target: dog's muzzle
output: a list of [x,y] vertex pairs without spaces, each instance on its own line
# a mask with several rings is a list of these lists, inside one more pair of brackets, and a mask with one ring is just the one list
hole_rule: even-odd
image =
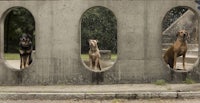
[[183,34],[183,40],[189,40],[190,38],[187,34]]

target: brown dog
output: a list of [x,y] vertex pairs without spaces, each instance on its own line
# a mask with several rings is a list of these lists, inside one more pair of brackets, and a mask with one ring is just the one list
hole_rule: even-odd
[[99,68],[99,70],[101,70],[100,63],[100,54],[99,49],[97,44],[98,42],[98,40],[96,40],[90,39],[89,42],[90,49],[89,52],[89,59],[90,65],[89,63],[90,67],[91,68],[97,70],[95,69]]
[[183,56],[183,69],[185,69],[185,58],[187,50],[187,40],[189,37],[189,35],[187,31],[185,30],[181,30],[177,33],[176,37],[177,35],[177,38],[174,44],[168,49],[164,55],[164,57],[163,57],[165,62],[168,64],[169,64],[170,67],[174,69],[176,68],[176,65],[177,57],[182,56]]

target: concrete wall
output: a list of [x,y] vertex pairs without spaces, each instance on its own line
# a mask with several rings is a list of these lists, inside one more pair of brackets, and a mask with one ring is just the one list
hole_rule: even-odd
[[[161,54],[161,37],[162,39],[161,30],[162,20],[166,13],[172,8],[178,6],[187,6],[193,9],[198,13],[197,4],[192,0],[52,0],[39,0],[23,1],[17,0],[19,1],[0,1],[1,28],[0,30],[1,40],[1,47],[0,78],[0,84],[17,84],[21,80],[16,76],[21,76],[23,86],[24,85],[35,85],[42,84],[46,85],[51,84],[92,84],[92,72],[90,71],[84,66],[80,57],[80,22],[82,14],[91,7],[96,6],[103,6],[113,11],[117,19],[118,29],[118,58],[115,64],[108,70],[104,72],[104,82],[101,84],[122,83],[143,83],[152,82],[159,79],[169,80],[170,76],[170,72],[168,68],[163,62]],[[21,6],[29,10],[33,14],[36,24],[36,49],[35,60],[29,68],[20,72],[12,71],[5,63],[3,57],[3,25],[5,13],[8,9],[17,6]],[[195,70],[198,70],[199,66],[197,66]],[[1,79],[4,77],[9,77],[7,78]]]

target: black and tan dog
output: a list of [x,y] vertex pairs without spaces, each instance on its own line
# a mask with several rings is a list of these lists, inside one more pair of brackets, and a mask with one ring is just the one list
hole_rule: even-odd
[[100,61],[100,54],[99,49],[97,44],[98,42],[98,40],[96,40],[90,39],[89,42],[89,48],[90,46],[89,53],[89,61],[90,65],[89,63],[90,67],[91,68],[96,70],[97,69],[101,70]]
[[27,34],[22,34],[21,38],[20,36],[19,46],[20,60],[20,69],[24,69],[24,68],[29,66],[32,62],[32,57],[31,56],[33,48],[32,42],[31,39],[32,39],[31,35]]
[[187,50],[187,39],[190,37],[187,31],[185,30],[181,30],[177,33],[176,37],[177,35],[177,38],[173,45],[168,49],[164,55],[164,57],[163,57],[165,62],[168,64],[169,64],[170,67],[174,69],[176,68],[176,65],[177,57],[182,56],[183,56],[183,69],[185,69],[185,58]]

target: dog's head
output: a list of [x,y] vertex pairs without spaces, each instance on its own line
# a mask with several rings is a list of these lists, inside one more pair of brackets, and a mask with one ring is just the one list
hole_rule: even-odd
[[22,47],[26,48],[31,46],[32,45],[31,36],[32,35],[26,34],[22,34],[20,38],[19,45]]
[[177,38],[179,38],[185,41],[186,39],[187,41],[190,37],[190,36],[186,30],[182,30],[178,31],[178,33],[176,34]]
[[98,40],[90,39],[88,40],[89,44],[91,50],[96,50],[98,47],[97,42],[98,44]]

